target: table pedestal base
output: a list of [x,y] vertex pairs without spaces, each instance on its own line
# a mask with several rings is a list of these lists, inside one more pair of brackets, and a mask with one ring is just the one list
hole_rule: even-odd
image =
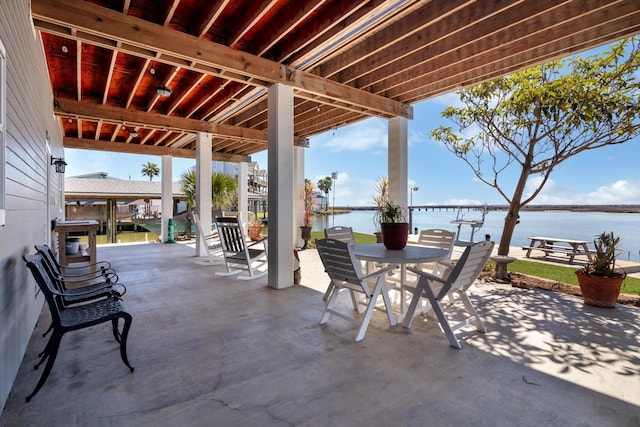
[[507,265],[517,260],[517,258],[506,256],[496,255],[489,258],[496,263],[495,276],[495,280],[503,282],[510,282],[511,280],[510,276],[508,272]]

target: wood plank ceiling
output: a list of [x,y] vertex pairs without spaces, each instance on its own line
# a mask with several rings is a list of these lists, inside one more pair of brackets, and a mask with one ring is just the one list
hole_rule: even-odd
[[[267,86],[276,82],[293,85],[295,96],[295,144],[304,145],[310,136],[369,117],[411,116],[413,103],[606,43],[640,32],[640,0],[449,0],[445,1],[381,0],[31,0],[35,27],[40,31],[65,147],[194,157],[196,131],[213,133],[213,159],[238,161],[267,148]],[[159,95],[158,88],[170,89],[170,96]]]

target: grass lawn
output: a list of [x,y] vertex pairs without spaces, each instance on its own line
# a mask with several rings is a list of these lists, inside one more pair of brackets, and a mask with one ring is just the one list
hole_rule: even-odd
[[[535,276],[563,283],[579,286],[575,272],[578,267],[568,267],[532,261],[518,260],[508,265],[509,271],[516,272],[532,276]],[[640,295],[640,279],[632,277],[627,277],[623,283],[621,292],[627,294]],[[376,243],[375,235],[355,232],[355,237],[356,243]],[[312,237],[309,243],[315,248],[315,239],[324,237],[324,233],[320,231],[312,232]]]
[[[518,260],[508,265],[509,271],[540,277],[563,283],[579,286],[577,278],[575,274],[577,267],[570,267],[560,266],[538,262],[530,261]],[[621,292],[627,294],[640,295],[640,279],[633,277],[627,277],[622,285]]]

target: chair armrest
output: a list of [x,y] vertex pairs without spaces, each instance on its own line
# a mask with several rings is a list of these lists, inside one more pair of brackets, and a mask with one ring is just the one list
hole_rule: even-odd
[[63,271],[63,272],[68,270],[68,273],[64,273],[67,274],[73,274],[73,270],[85,269],[88,267],[96,267],[100,269],[101,270],[106,270],[113,269],[109,261],[98,261],[98,262],[85,265],[81,266],[60,266],[61,271]]
[[267,244],[266,243],[267,237],[263,237],[256,241],[254,241],[250,244],[246,246],[249,248],[261,243]]
[[436,281],[444,284],[446,281],[442,278],[423,271],[419,269],[417,269],[413,267],[407,267],[408,270],[414,273],[419,276],[423,276],[428,280],[432,281]]
[[362,280],[367,280],[385,274],[390,271],[394,270],[397,266],[395,265],[391,265],[376,271],[363,277],[362,276]]
[[57,279],[63,280],[67,283],[78,283],[94,281],[103,281],[107,283],[117,283],[119,279],[118,276],[114,270],[106,271],[91,273],[87,273],[83,275],[74,275],[70,276],[65,274],[60,275]]
[[455,264],[449,260],[439,260],[435,262],[448,268],[453,269],[455,266]]
[[443,298],[451,289],[452,285],[449,281],[445,279],[417,269],[410,267],[408,269],[418,275],[424,276],[428,281],[438,282],[442,284],[442,286],[436,296],[437,300]]

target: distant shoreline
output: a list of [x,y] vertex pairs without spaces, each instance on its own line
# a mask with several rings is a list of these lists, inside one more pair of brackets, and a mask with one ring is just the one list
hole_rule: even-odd
[[[585,212],[622,213],[640,213],[640,205],[634,204],[628,205],[528,205],[522,208],[521,211],[562,211]],[[480,210],[484,209],[484,205],[414,205],[413,210],[452,210],[454,211],[459,209],[468,211],[473,210]],[[363,210],[375,210],[374,206],[355,206],[347,207],[335,206],[336,211]],[[488,205],[486,207],[487,211],[504,211],[508,210],[508,205]]]

